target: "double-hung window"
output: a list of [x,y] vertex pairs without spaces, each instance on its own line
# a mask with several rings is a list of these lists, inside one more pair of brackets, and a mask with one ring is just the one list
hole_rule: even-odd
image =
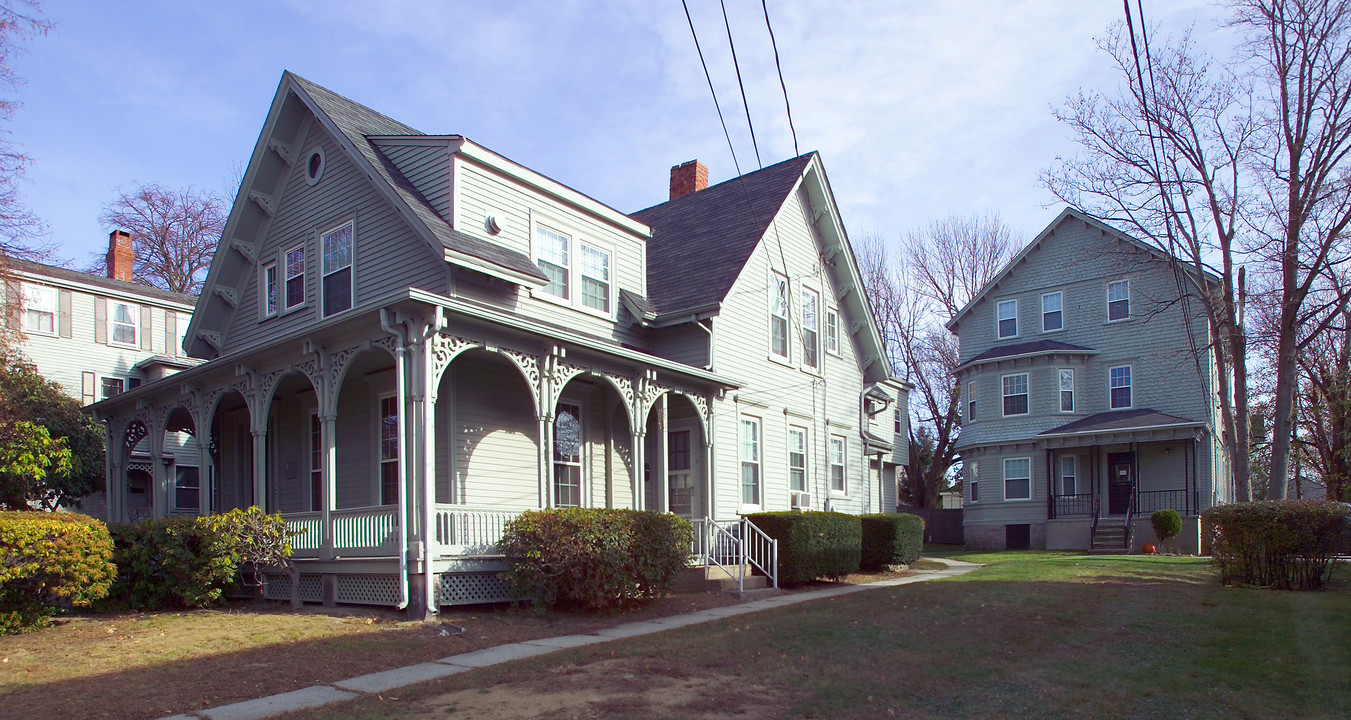
[[1058,369],[1058,375],[1059,397],[1059,407],[1061,412],[1074,412],[1075,407],[1074,396],[1074,369]]
[[535,241],[536,245],[537,261],[541,270],[548,279],[547,284],[542,288],[542,292],[564,299],[569,299],[569,262],[570,236],[543,225],[536,225]]
[[102,377],[100,383],[100,399],[106,399],[120,394],[124,391],[125,381],[121,378]]
[[1017,299],[997,302],[998,334],[999,339],[1018,337],[1018,316]]
[[814,369],[819,368],[819,317],[818,312],[819,296],[815,291],[804,288],[802,292],[802,329],[803,361],[805,365]]
[[1107,283],[1108,321],[1118,321],[1130,318],[1130,279],[1123,279]]
[[398,503],[399,478],[398,461],[401,450],[398,423],[398,398],[393,396],[381,397],[379,404],[379,463],[380,501],[383,506]]
[[785,359],[789,357],[789,339],[788,281],[787,277],[773,272],[770,281],[770,337],[771,341],[770,350],[771,354]]
[[837,311],[828,308],[825,315],[826,325],[825,329],[826,337],[826,352],[836,356],[840,355],[839,338],[839,317]]
[[1028,373],[1002,376],[1003,404],[1003,416],[1025,415],[1029,413]]
[[788,437],[788,459],[790,491],[794,493],[806,492],[807,442],[807,431],[804,427],[790,426]]
[[969,486],[969,498],[970,502],[974,503],[979,501],[979,480],[978,463],[973,461],[969,465],[967,472],[967,483]]
[[559,507],[577,506],[581,504],[582,446],[582,413],[580,405],[573,403],[559,403],[554,426],[553,458],[554,464],[554,506]]
[[109,301],[108,305],[109,309],[108,323],[111,342],[122,345],[134,346],[138,345],[138,337],[139,307],[128,303],[113,301]]
[[1109,368],[1110,409],[1128,409],[1132,407],[1132,379],[1131,366],[1122,366]]
[[305,301],[305,277],[306,261],[304,245],[298,245],[284,252],[285,290],[285,298],[284,309],[289,310],[303,305]]
[[56,288],[47,286],[29,284],[25,283],[23,287],[24,327],[25,331],[32,333],[55,335],[57,331],[58,293]]
[[974,422],[976,418],[976,411],[977,391],[976,384],[973,380],[967,383],[967,401],[968,407],[967,420]]
[[832,492],[841,494],[847,492],[846,477],[846,438],[832,435],[829,441],[829,458],[830,488]]
[[1072,496],[1077,494],[1077,457],[1073,456],[1064,456],[1060,458],[1061,482],[1061,494],[1067,496]]
[[199,513],[200,509],[200,473],[198,467],[177,465],[175,469],[175,487],[174,508],[180,512]]
[[610,303],[611,271],[610,267],[611,257],[609,252],[581,243],[580,248],[580,281],[581,299],[583,306],[606,314],[610,313]]
[[350,221],[342,225],[326,232],[321,235],[323,311],[325,317],[350,309],[353,305],[354,222]]
[[1030,500],[1030,493],[1031,463],[1030,458],[1010,458],[1003,460],[1005,500]]
[[743,505],[760,505],[761,490],[760,483],[761,474],[760,455],[760,420],[742,416],[740,426],[741,498]]
[[260,287],[261,293],[260,304],[263,309],[263,316],[269,318],[278,314],[279,306],[277,264],[273,261],[262,266],[260,278]]
[[1063,293],[1058,291],[1041,295],[1042,311],[1042,332],[1048,332],[1057,331],[1063,329]]

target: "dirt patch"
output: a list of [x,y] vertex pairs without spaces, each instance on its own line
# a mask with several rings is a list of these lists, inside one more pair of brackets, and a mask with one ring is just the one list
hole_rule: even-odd
[[793,700],[783,689],[742,681],[742,679],[655,658],[608,659],[577,666],[557,667],[518,681],[436,695],[418,701],[409,716],[417,717],[462,717],[480,720],[560,720],[567,718],[674,717],[751,720],[780,717]]

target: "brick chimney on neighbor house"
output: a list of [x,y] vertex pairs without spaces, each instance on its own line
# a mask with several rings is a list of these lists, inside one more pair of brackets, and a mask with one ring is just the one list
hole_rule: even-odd
[[671,168],[670,183],[670,201],[684,196],[708,188],[708,169],[697,160],[692,160]]
[[133,276],[133,266],[135,258],[131,234],[124,230],[115,230],[109,234],[109,247],[106,258],[107,276],[112,279],[130,282]]

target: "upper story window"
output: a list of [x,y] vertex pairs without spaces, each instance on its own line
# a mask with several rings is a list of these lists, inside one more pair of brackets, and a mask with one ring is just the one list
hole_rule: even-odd
[[121,394],[125,388],[125,381],[121,378],[103,377],[100,381],[100,399],[106,399]]
[[802,292],[802,330],[803,360],[804,364],[812,368],[819,368],[819,323],[818,308],[819,298],[817,293],[813,290],[804,288]]
[[275,316],[279,309],[277,266],[275,262],[269,262],[262,266],[259,286],[261,293],[260,304],[263,309],[263,317],[269,317]]
[[807,442],[807,431],[804,427],[790,426],[789,431],[788,464],[789,468],[790,492],[806,492]]
[[285,271],[285,309],[289,310],[303,305],[305,301],[305,268],[306,262],[304,245],[300,245],[287,250],[284,255]]
[[610,269],[611,257],[609,252],[581,243],[580,248],[581,298],[583,306],[599,311],[608,315],[610,311],[610,296],[611,278]]
[[967,421],[975,421],[976,417],[976,409],[977,391],[975,381],[967,382],[967,396],[968,408]]
[[774,272],[771,276],[770,291],[770,326],[771,346],[770,350],[772,355],[787,359],[789,355],[788,338],[789,334],[788,309],[788,281],[787,277]]
[[1003,402],[1003,416],[1025,415],[1029,413],[1028,373],[1002,376]]
[[173,354],[183,356],[187,355],[185,344],[187,330],[192,316],[181,314],[176,315],[176,322],[175,326],[176,330],[176,346],[170,350]]
[[1041,295],[1042,311],[1042,332],[1048,332],[1057,331],[1063,328],[1063,293],[1058,291]]
[[109,308],[108,325],[110,342],[123,345],[134,346],[138,345],[138,320],[139,310],[138,306],[123,302],[110,300],[108,304]]
[[1108,321],[1116,321],[1130,318],[1130,279],[1124,279],[1107,283]]
[[903,433],[902,410],[898,403],[894,410],[894,434],[899,435]]
[[998,320],[998,335],[1000,339],[1018,337],[1018,320],[1017,299],[1002,301],[997,304]]
[[1074,369],[1059,369],[1058,374],[1059,396],[1060,412],[1074,412]]
[[323,315],[327,316],[350,309],[353,304],[354,221],[350,221],[342,225],[326,232],[321,236],[322,266]]
[[826,352],[837,356],[840,354],[839,339],[839,317],[837,312],[832,309],[827,309],[825,317],[826,323],[825,331],[826,333]]
[[25,283],[23,286],[24,328],[26,332],[55,335],[57,330],[58,292],[56,288],[52,287]]
[[1130,366],[1122,366],[1109,368],[1110,409],[1128,409],[1132,407],[1132,375]]
[[537,261],[548,282],[541,291],[545,293],[564,299],[569,299],[569,253],[570,237],[543,225],[536,225],[536,245]]

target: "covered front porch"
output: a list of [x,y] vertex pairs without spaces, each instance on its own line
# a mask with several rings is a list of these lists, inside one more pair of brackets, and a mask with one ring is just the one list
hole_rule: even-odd
[[[202,436],[200,466],[206,469],[194,511],[204,514],[254,505],[282,514],[292,531],[301,600],[434,607],[505,598],[496,546],[507,522],[526,510],[565,506],[655,509],[698,519],[715,515],[711,488],[710,399],[731,385],[704,371],[554,328],[505,328],[481,309],[447,298],[416,298],[355,311],[340,323],[279,339],[244,356],[214,361],[95,406],[109,430],[109,456],[110,520],[131,520],[128,473],[144,472],[143,462],[132,462],[131,449],[170,430]],[[171,464],[154,458],[166,444],[150,446],[151,514],[159,518],[175,512]],[[268,597],[290,598],[292,576],[277,574],[267,588]]]

